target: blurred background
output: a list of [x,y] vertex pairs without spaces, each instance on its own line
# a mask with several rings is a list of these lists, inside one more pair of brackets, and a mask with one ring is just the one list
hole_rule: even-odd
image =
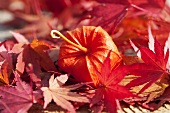
[[[29,38],[30,37],[34,37],[32,36],[35,32],[36,37],[39,37],[43,38],[47,37],[47,36],[53,28],[60,30],[64,30],[71,29],[75,24],[78,20],[78,19],[85,7],[89,7],[87,6],[83,6],[83,4],[87,1],[85,0],[0,0],[0,41],[2,41],[6,39],[7,38],[12,36],[9,32],[9,31],[13,30],[20,33]],[[88,5],[87,2],[86,5]]]
[[[102,1],[101,0],[0,0],[0,41],[3,41],[8,38],[11,38],[12,36],[9,31],[13,31],[18,32],[22,34],[26,37],[29,38],[33,38],[33,37],[50,39],[49,32],[50,34],[51,29],[56,29],[62,32],[76,28],[78,26],[85,25],[89,22],[87,21],[83,21],[80,25],[78,24],[83,17],[83,15],[96,6],[96,5],[95,1],[98,1],[102,3]],[[170,20],[169,16],[170,12],[168,8],[168,11],[166,8],[166,13],[169,12],[168,16],[165,16],[165,13],[162,13],[164,16],[164,19],[169,21]],[[169,7],[170,1],[170,0],[166,0],[166,5]],[[120,28],[118,33],[114,36],[120,36],[121,30]],[[144,0],[142,1],[146,1],[148,0]]]

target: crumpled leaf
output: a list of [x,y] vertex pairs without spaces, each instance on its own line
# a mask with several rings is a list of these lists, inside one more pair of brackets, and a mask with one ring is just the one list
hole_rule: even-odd
[[126,98],[133,97],[134,97],[134,94],[133,94],[124,86],[119,85],[119,84],[124,77],[125,77],[128,72],[128,67],[124,66],[117,67],[116,69],[112,69],[110,63],[111,65],[110,56],[110,51],[106,59],[103,64],[101,69],[101,73],[98,73],[99,78],[100,82],[100,83],[97,90],[96,89],[95,95],[92,99],[91,106],[95,105],[103,99],[107,110],[112,113],[117,113],[117,106],[118,108],[120,107],[117,102],[118,100],[122,100]]
[[30,42],[30,46],[36,53],[37,54],[38,54],[40,58],[40,64],[44,70],[45,69],[47,71],[56,71],[56,69],[53,62],[50,58],[48,53],[47,50],[48,50],[52,47],[47,43],[42,41],[40,41],[36,39],[35,38],[32,42],[31,44]]
[[[48,50],[52,47],[49,44],[42,41],[37,41],[39,40],[35,39],[30,43],[29,43],[26,41],[21,42],[14,45],[14,46],[10,52],[11,53],[18,54],[16,68],[17,71],[22,74],[25,70],[27,68],[29,68],[28,65],[31,64],[34,66],[33,71],[39,80],[36,79],[35,81],[40,81],[40,77],[41,69],[42,68],[47,71],[56,71],[56,69],[53,62],[50,57],[47,51]],[[20,34],[17,34],[13,32],[14,36],[18,38],[20,37],[24,38],[25,37]]]
[[93,81],[96,85],[98,81],[98,77],[96,75],[95,68],[99,69],[100,70],[102,64],[105,59],[106,58],[109,51],[112,50],[111,55],[112,68],[115,67],[120,64],[121,60],[121,56],[120,56],[116,46],[109,35],[100,27],[88,26],[83,26],[82,28],[78,28],[72,31],[67,32],[67,38],[76,44],[77,44],[86,48],[88,52],[86,53],[85,53],[76,47],[72,45],[65,42],[61,45],[60,50],[58,62],[57,62],[60,68],[66,72],[72,74],[76,81],[83,82],[89,82]]
[[[168,87],[166,79],[168,79],[168,76],[165,80],[160,82],[161,81],[157,81],[154,83],[144,91],[142,93],[138,94],[138,95],[143,98],[139,98],[137,101],[140,101],[137,103],[141,103],[142,105],[143,106],[151,104],[153,100],[155,103],[156,98],[161,96],[167,88]],[[136,86],[130,89],[132,90],[129,91],[136,93],[140,92],[140,91],[144,86],[145,84],[137,86]],[[137,100],[133,100],[135,101]],[[149,109],[151,109],[150,107]]]
[[16,86],[12,87],[14,86],[0,86],[0,97],[1,95],[0,102],[0,109],[3,109],[2,113],[23,113],[27,112],[32,105],[33,103],[37,103],[38,99],[42,98],[42,97],[41,93],[36,92],[38,91],[33,91],[30,85],[27,84],[20,79],[16,73],[16,79],[17,81]]
[[[168,72],[166,67],[169,56],[169,51],[166,52],[164,56],[164,53],[163,48],[157,40],[152,36],[151,30],[150,28],[148,29],[149,33],[149,48],[140,47],[138,53],[140,53],[141,54],[137,54],[144,62],[145,63],[140,63],[132,64],[131,66],[130,73],[139,77],[133,80],[128,84],[126,85],[129,87],[139,86],[140,85],[145,84],[139,91],[139,93],[141,93],[147,89],[151,91],[148,98],[147,102],[149,102],[155,98],[160,96],[169,85],[168,82],[169,79],[168,74],[170,72]],[[154,92],[152,88],[153,86],[150,85],[154,84],[155,83],[161,87],[162,87],[161,90],[156,90],[160,88],[156,88]],[[133,47],[135,46],[134,44]],[[159,83],[156,83],[157,82]]]
[[44,100],[45,104],[44,102],[44,108],[46,108],[49,103],[50,103],[53,99],[55,103],[60,106],[64,109],[65,109],[71,112],[71,113],[75,113],[75,110],[73,106],[68,100],[73,101],[87,103],[89,102],[89,99],[87,97],[83,96],[81,96],[81,95],[74,92],[69,92],[72,90],[74,90],[84,85],[85,84],[79,84],[67,86],[63,86],[65,82],[66,82],[68,78],[67,74],[65,75],[61,75],[55,78],[54,79],[54,75],[52,75],[49,81],[49,87],[42,87],[41,89],[43,92]]
[[147,107],[152,110],[158,109],[158,108],[162,106],[165,102],[170,101],[170,96],[169,95],[170,89],[169,85],[165,90],[164,93],[159,97],[155,99],[160,101],[157,103],[152,103],[148,104],[148,106]]
[[0,86],[5,84],[8,85],[9,85],[9,75],[11,74],[12,70],[12,69],[8,63],[6,62],[4,62],[2,66],[4,67],[1,69],[0,78]]
[[12,72],[13,66],[12,60],[12,56],[11,56],[8,51],[4,46],[2,41],[2,45],[0,47],[0,85],[4,85],[4,84],[8,85],[9,83],[9,77]]

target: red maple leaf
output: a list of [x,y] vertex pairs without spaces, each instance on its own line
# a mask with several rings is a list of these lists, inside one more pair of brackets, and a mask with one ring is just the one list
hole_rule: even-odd
[[27,112],[32,105],[33,103],[37,103],[37,100],[41,98],[42,98],[42,97],[41,93],[36,92],[38,91],[33,91],[30,85],[29,85],[22,81],[21,80],[18,76],[18,74],[14,73],[16,76],[16,81],[17,79],[16,85],[15,87],[9,86],[0,86],[0,109],[3,109],[2,113],[23,113]]
[[[157,39],[152,37],[150,26],[148,30],[149,34],[149,48],[144,47],[140,47],[139,50],[140,51],[136,54],[144,61],[144,63],[140,63],[132,64],[130,69],[130,73],[141,77],[138,78],[133,80],[128,84],[127,85],[128,87],[132,87],[144,84],[145,83],[147,84],[138,92],[140,93],[147,89],[150,86],[158,80],[160,80],[164,79],[168,75],[167,66],[169,55],[169,51],[168,49],[164,55],[164,53],[163,46],[162,48],[161,44],[156,40]],[[133,43],[132,45],[136,51],[138,48],[137,49]]]
[[117,102],[119,101],[117,100],[122,100],[129,97],[133,97],[134,96],[126,87],[119,85],[119,83],[125,76],[128,72],[128,67],[124,66],[121,66],[115,69],[112,69],[111,71],[110,60],[110,51],[106,59],[103,64],[101,69],[101,73],[99,74],[98,72],[98,76],[100,80],[99,88],[96,90],[95,95],[92,99],[91,106],[94,106],[92,105],[97,104],[102,98],[104,101],[104,103],[108,111],[112,113],[117,112],[117,106],[120,107]]

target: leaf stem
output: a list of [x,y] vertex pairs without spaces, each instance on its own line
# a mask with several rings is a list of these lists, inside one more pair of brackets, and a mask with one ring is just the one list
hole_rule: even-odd
[[[89,52],[88,51],[88,49],[80,45],[76,44],[75,43],[71,41],[66,37],[58,31],[56,30],[52,30],[51,33],[51,37],[54,38],[60,38],[61,37],[62,38],[68,43],[76,47],[85,53]],[[60,36],[56,36],[55,34],[59,35]]]

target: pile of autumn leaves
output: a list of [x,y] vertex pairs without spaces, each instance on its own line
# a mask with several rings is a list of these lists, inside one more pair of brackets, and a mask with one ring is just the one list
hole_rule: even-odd
[[[120,54],[116,46],[107,32],[100,27],[88,26],[84,26],[68,32],[66,37],[68,40],[62,43],[59,54],[54,60],[54,52],[50,51],[55,48],[46,42],[35,39],[30,43],[23,35],[13,32],[11,32],[17,41],[11,48],[7,48],[6,42],[2,42],[0,46],[0,62],[1,66],[0,81],[0,108],[2,113],[13,113],[18,112],[23,113],[28,111],[34,103],[41,104],[45,110],[49,103],[53,103],[72,113],[76,112],[76,109],[85,104],[88,103],[90,109],[95,112],[101,112],[103,109],[112,113],[117,112],[118,107],[121,110],[120,102],[132,105],[137,104],[151,110],[155,110],[164,103],[169,97],[169,80],[170,58],[169,59],[170,37],[166,42],[164,49],[156,39],[152,35],[150,27],[148,29],[149,39],[148,48],[144,47],[138,47],[130,40],[131,45],[136,52],[138,56],[124,56]],[[158,105],[154,102],[158,100]]]

